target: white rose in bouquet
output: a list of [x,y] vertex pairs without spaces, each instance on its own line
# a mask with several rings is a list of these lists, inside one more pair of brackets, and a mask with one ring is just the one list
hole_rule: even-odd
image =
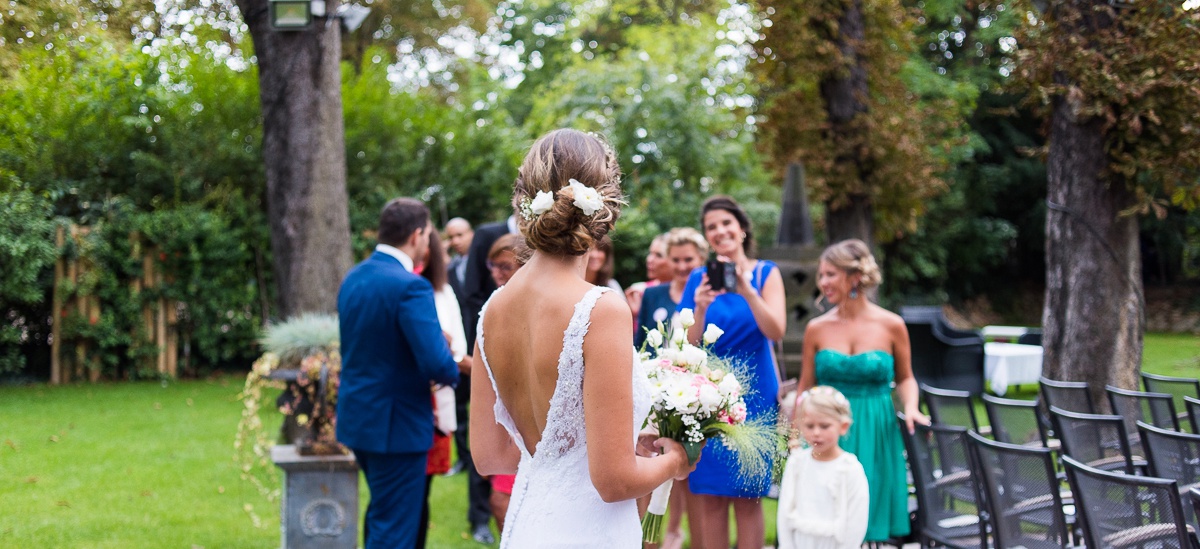
[[647,345],[652,348],[659,348],[664,342],[663,335],[658,329],[648,331],[645,340]]
[[691,345],[685,344],[678,354],[678,360],[693,368],[701,368],[707,365],[708,354],[705,350]]
[[724,332],[722,329],[713,324],[708,324],[703,334],[703,340],[706,345],[710,345],[716,342]]
[[741,386],[735,376],[727,375],[718,381],[718,388],[721,393],[731,398],[735,398],[740,394]]
[[690,309],[685,308],[678,313],[678,318],[680,323],[685,330],[695,324],[694,311]]
[[705,384],[700,387],[698,393],[698,399],[701,406],[704,411],[710,413],[715,413],[725,398],[716,387],[710,384]]

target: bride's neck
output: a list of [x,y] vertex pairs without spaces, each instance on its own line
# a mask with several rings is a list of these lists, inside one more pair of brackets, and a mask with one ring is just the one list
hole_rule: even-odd
[[588,255],[584,254],[580,256],[552,255],[535,250],[529,261],[526,263],[526,267],[532,267],[541,273],[568,274],[582,279],[585,277]]

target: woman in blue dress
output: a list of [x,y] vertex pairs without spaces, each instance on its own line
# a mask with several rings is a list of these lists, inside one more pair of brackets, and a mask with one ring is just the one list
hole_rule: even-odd
[[[745,212],[731,197],[714,196],[702,205],[701,222],[704,236],[719,260],[732,263],[737,274],[736,287],[714,291],[704,268],[692,271],[677,310],[693,309],[696,323],[688,330],[688,342],[699,344],[706,327],[712,323],[725,332],[712,346],[713,353],[745,363],[752,377],[745,399],[749,418],[766,417],[773,420],[778,411],[777,398],[779,383],[771,342],[783,338],[786,322],[785,297],[782,278],[776,266],[768,261],[754,259],[754,243],[751,223]],[[692,548],[728,549],[729,545],[729,508],[735,513],[738,549],[761,549],[765,544],[765,525],[761,498],[768,494],[771,478],[770,471],[756,478],[739,477],[732,453],[720,444],[708,444],[696,469],[688,478],[692,495],[687,502]]]
[[867,476],[870,498],[866,541],[871,542],[903,537],[909,533],[907,482],[904,454],[892,396],[893,388],[902,406],[911,433],[913,421],[924,423],[929,421],[918,409],[918,385],[912,374],[910,345],[906,326],[899,316],[871,302],[865,294],[881,282],[880,270],[866,243],[852,239],[833,244],[821,254],[817,275],[817,287],[833,308],[808,323],[803,342],[803,359],[798,394],[816,385],[832,386],[844,394],[850,402],[855,421],[840,442],[842,449],[857,456]]

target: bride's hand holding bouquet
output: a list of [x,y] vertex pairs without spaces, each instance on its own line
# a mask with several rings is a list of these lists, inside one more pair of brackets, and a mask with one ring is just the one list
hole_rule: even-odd
[[[727,448],[733,450],[742,473],[748,475],[760,475],[771,466],[769,456],[776,446],[774,425],[764,421],[748,421],[744,390],[747,374],[729,360],[717,357],[709,349],[724,332],[718,327],[709,323],[703,335],[703,346],[697,347],[686,342],[686,332],[694,323],[694,315],[691,309],[683,309],[668,332],[661,324],[657,329],[648,331],[645,343],[640,351],[640,358],[652,385],[652,408],[646,423],[658,431],[659,436],[678,442],[687,454],[689,462],[694,466],[708,438],[718,437]],[[669,480],[653,492],[643,524],[643,540],[650,543],[659,543],[662,538],[662,522],[673,481]],[[655,444],[670,443],[664,440]]]

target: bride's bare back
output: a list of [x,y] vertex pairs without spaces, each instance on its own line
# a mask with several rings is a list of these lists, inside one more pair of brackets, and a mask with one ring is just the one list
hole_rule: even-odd
[[527,452],[533,455],[545,429],[551,398],[558,383],[558,363],[564,346],[562,337],[574,313],[575,306],[593,286],[580,278],[542,269],[536,264],[520,270],[506,286],[491,299],[483,320],[486,337],[482,351],[492,372],[499,398],[503,401],[525,443]]

